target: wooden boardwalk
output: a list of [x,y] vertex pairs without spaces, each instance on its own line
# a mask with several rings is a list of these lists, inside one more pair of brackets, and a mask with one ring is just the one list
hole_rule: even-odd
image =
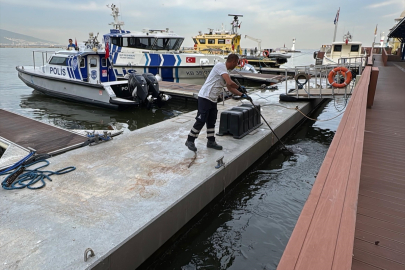
[[361,168],[360,184],[358,200],[352,269],[356,270],[367,269],[405,269],[405,69],[400,70],[399,65],[405,67],[405,63],[388,62],[386,67],[384,67],[380,56],[375,56],[376,60],[374,64],[379,70],[378,82],[373,107],[367,110],[364,139],[363,156]]
[[355,88],[353,94],[323,163],[313,187],[278,266],[278,270],[293,269],[405,269],[405,119],[405,73],[396,63],[383,68],[380,56],[376,55],[375,65],[380,69],[374,105],[371,109],[366,109],[371,70],[370,66],[366,67],[359,82]]
[[64,148],[71,147],[81,144],[87,140],[87,137],[70,132],[66,130],[49,125],[5,110],[0,109],[0,136],[12,142],[25,148],[31,147],[36,150],[38,154],[44,154],[53,152]]

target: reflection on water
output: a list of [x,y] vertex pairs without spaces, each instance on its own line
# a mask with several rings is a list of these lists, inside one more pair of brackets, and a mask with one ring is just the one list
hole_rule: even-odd
[[[340,121],[341,116],[327,122],[321,122],[307,121],[295,130],[285,142],[286,146],[296,149],[295,154],[286,156],[282,151],[276,150],[263,156],[243,175],[237,179],[235,184],[212,205],[201,214],[195,223],[185,227],[183,237],[165,250],[163,254],[141,266],[142,269],[276,269],[278,263],[295,225],[301,210],[311,189],[319,169]],[[311,117],[326,120],[340,114],[336,108],[341,108],[345,101],[340,101],[336,105],[332,101],[324,103]]]
[[149,109],[142,107],[120,111],[101,108],[85,104],[62,100],[47,96],[34,90],[31,95],[25,95],[21,97],[20,108],[32,110],[32,118],[46,122],[68,129],[126,129],[130,131],[165,120],[195,109],[197,103],[192,101],[187,102],[179,99],[174,99],[160,108],[156,106]]

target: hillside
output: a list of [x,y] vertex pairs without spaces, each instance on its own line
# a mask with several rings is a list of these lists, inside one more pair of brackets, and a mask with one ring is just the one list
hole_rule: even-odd
[[20,34],[13,32],[1,29],[0,30],[0,45],[48,45],[57,44],[54,42],[45,40],[25,35]]

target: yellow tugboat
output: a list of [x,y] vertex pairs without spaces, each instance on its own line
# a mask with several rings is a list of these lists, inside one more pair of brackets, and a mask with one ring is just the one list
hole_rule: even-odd
[[241,35],[236,32],[240,29],[240,25],[238,18],[244,15],[238,15],[230,14],[227,16],[233,16],[234,20],[231,24],[233,29],[230,31],[225,30],[222,24],[222,30],[213,31],[215,29],[209,29],[209,32],[204,34],[200,31],[198,35],[193,37],[194,45],[194,50],[199,51],[203,53],[216,54],[225,54],[234,53],[242,55],[242,50],[240,46]]
[[[275,55],[266,50],[262,51],[259,44],[259,51],[252,52],[249,56],[246,55],[247,49],[242,50],[240,42],[241,42],[241,36],[238,32],[241,26],[241,22],[239,22],[239,17],[243,17],[243,15],[229,14],[227,15],[232,17],[234,19],[231,24],[231,31],[225,30],[223,24],[221,30],[215,30],[209,28],[209,32],[204,34],[200,30],[198,35],[193,37],[194,45],[194,51],[196,52],[208,54],[219,54],[226,55],[232,53],[242,56],[242,59],[239,64],[240,68],[242,68],[248,63],[256,67],[278,67],[287,61],[285,56]],[[258,38],[253,40],[258,41]]]

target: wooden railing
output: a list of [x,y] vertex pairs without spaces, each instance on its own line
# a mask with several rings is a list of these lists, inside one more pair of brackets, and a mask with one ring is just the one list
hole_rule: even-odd
[[386,66],[387,66],[388,56],[387,52],[384,47],[382,50],[382,55],[383,65]]
[[330,269],[339,270],[351,268],[356,218],[358,195],[362,157],[367,101],[372,66],[370,65],[372,58],[372,54],[369,59],[369,65],[365,67],[360,80],[355,88],[351,98],[313,186],[312,190],[304,207],[278,266],[277,270],[304,269]]

